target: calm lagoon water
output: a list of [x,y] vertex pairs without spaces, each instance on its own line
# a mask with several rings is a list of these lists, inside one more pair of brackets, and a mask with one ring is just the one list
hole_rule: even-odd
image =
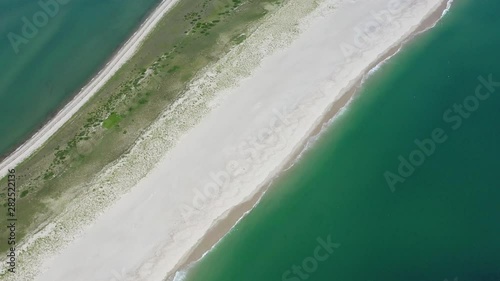
[[27,138],[83,87],[140,24],[148,14],[160,1],[154,0],[18,0],[0,2],[0,156],[13,149]]

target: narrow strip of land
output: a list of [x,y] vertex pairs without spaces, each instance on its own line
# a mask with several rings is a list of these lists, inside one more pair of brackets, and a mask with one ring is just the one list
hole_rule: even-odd
[[132,36],[120,49],[97,75],[61,110],[46,124],[28,140],[3,160],[0,164],[0,178],[6,175],[8,170],[15,167],[27,158],[38,149],[56,132],[95,94],[100,90],[103,85],[132,57],[141,45],[143,41],[151,32],[166,13],[176,4],[178,0],[163,0],[160,4],[139,28]]
[[[118,275],[125,280],[163,280],[166,274],[172,274],[180,267],[196,259],[230,228],[235,218],[228,220],[223,228],[220,223],[238,206],[254,196],[294,158],[333,107],[341,108],[349,99],[347,95],[374,64],[388,56],[426,20],[444,7],[444,1],[435,0],[397,1],[382,0],[354,1],[324,0],[309,14],[313,1],[291,0],[274,14],[238,48],[207,71],[206,75],[190,85],[184,99],[160,118],[145,135],[143,140],[119,164],[102,175],[102,180],[94,183],[96,187],[118,185],[126,181],[131,169],[139,169],[157,154],[165,155],[160,162],[128,193],[96,220],[92,226],[86,227],[80,237],[42,266],[43,271],[36,280],[65,280],[70,276],[75,280],[107,280]],[[172,149],[165,149],[165,136],[175,134],[172,123],[196,123],[185,133],[179,134]],[[203,102],[207,104],[199,122],[191,121],[195,113],[189,109]],[[77,211],[88,207],[83,200],[72,207]],[[217,91],[211,85],[231,84]],[[201,100],[199,93],[212,93]]]

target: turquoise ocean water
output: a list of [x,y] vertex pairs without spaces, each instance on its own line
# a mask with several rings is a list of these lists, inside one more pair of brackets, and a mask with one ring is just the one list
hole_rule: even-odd
[[[347,110],[293,168],[280,177],[256,207],[211,251],[190,269],[183,279],[191,281],[298,281],[302,280],[329,281],[499,281],[500,275],[500,83],[492,85],[477,77],[500,82],[500,17],[500,0],[456,0],[450,11],[436,28],[419,37],[368,79],[361,92]],[[392,190],[385,176],[387,172],[393,185]]]
[[17,0],[15,1],[0,1],[0,153],[1,156],[24,140],[41,125],[83,87],[139,25],[153,8],[158,4],[159,0]]

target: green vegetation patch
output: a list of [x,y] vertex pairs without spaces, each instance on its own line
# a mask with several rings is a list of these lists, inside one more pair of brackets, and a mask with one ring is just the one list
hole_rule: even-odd
[[[128,150],[140,136],[141,132],[146,128],[186,90],[187,83],[200,71],[209,64],[225,55],[234,45],[242,42],[247,37],[240,35],[248,33],[252,26],[268,12],[264,7],[277,4],[274,0],[266,0],[182,0],[160,22],[158,26],[145,41],[140,49],[80,111],[55,134],[51,137],[47,143],[28,159],[16,168],[18,175],[18,189],[23,191],[17,201],[17,211],[18,225],[17,231],[18,243],[28,233],[58,214],[72,198],[71,194],[79,194],[74,189],[83,187],[108,164],[116,160]],[[7,251],[7,243],[0,243],[0,253]],[[0,232],[0,240],[5,241],[7,237],[7,232]],[[6,186],[6,177],[0,181],[1,186]],[[6,224],[6,216],[1,216],[0,222]],[[0,194],[0,200],[5,201],[5,194]],[[236,38],[225,42],[223,38]],[[62,202],[60,197],[68,201]]]
[[121,121],[122,117],[118,114],[116,112],[112,112],[109,117],[105,120],[103,121],[102,126],[103,127],[107,129],[110,129],[114,127]]

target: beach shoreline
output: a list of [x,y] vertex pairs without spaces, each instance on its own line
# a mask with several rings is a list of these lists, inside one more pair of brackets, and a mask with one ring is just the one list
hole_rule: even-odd
[[0,158],[0,179],[8,174],[8,170],[14,168],[28,158],[40,148],[84,106],[114,75],[121,67],[131,59],[140,48],[145,39],[149,36],[156,26],[164,16],[180,0],[162,0],[149,14],[146,18],[124,43],[120,45],[110,58],[92,78],[74,95],[59,109],[51,116],[49,116],[46,122],[29,134],[28,139],[22,142],[21,145],[13,149]]
[[334,102],[331,107],[303,140],[280,168],[281,171],[274,175],[258,188],[255,194],[245,200],[217,219],[200,241],[194,246],[169,274],[170,278],[169,280],[173,279],[174,273],[182,269],[187,269],[202,258],[206,254],[242,219],[258,204],[261,199],[273,184],[275,180],[279,180],[280,177],[298,161],[302,153],[307,150],[308,141],[312,138],[320,136],[325,128],[330,127],[330,123],[343,109],[347,107],[352,100],[358,94],[364,83],[364,78],[368,75],[370,71],[384,63],[397,53],[407,44],[423,33],[433,28],[442,18],[449,7],[453,0],[442,0],[442,2],[435,10],[430,13],[408,34],[400,38],[397,43],[392,46],[367,68],[363,72],[360,76],[353,81],[341,95],[340,99]]
[[[80,237],[59,254],[44,265],[45,271],[39,280],[59,280],[65,274],[71,274],[77,271],[86,274],[94,272],[95,276],[109,276],[111,269],[132,280],[163,280],[166,272],[169,276],[195,262],[214,246],[240,219],[256,205],[274,179],[296,161],[310,140],[320,133],[323,126],[338,114],[349,102],[367,73],[381,62],[393,55],[411,34],[415,34],[431,13],[426,0],[425,8],[417,7],[420,14],[406,21],[408,31],[398,37],[389,37],[394,46],[369,46],[370,60],[356,58],[354,64],[349,64],[345,73],[350,79],[345,78],[332,87],[325,86],[330,94],[311,98],[314,103],[304,112],[311,114],[307,118],[296,112],[297,119],[292,122],[284,121],[283,147],[266,149],[266,154],[252,163],[251,170],[232,183],[238,189],[227,194],[218,194],[217,200],[199,208],[200,214],[186,221],[179,220],[179,206],[183,203],[191,204],[207,177],[237,155],[225,153],[226,149],[245,140],[248,134],[261,134],[279,104],[291,105],[290,96],[294,94],[299,97],[311,89],[319,90],[310,74],[304,74],[300,62],[310,50],[303,47],[308,45],[308,39],[317,39],[321,31],[310,31],[304,39],[302,35],[292,51],[286,48],[258,67],[258,71],[250,73],[251,78],[245,78],[237,88],[237,94],[222,93],[211,102],[217,104],[212,111],[187,133],[175,141],[175,146],[145,177],[95,221]],[[349,28],[358,23],[348,15],[361,3],[355,3],[342,11],[340,22]],[[367,3],[360,15],[367,16],[370,11],[386,8],[384,0]],[[119,164],[116,171],[121,178],[116,183],[127,179],[128,164],[135,163],[133,159]],[[317,70],[323,72],[322,80],[331,74],[327,64],[316,54]],[[335,9],[327,7],[314,15],[320,20],[328,18]],[[98,247],[96,243],[102,243],[100,259],[91,259],[91,247]],[[436,15],[445,5],[446,0],[436,1],[431,10]],[[286,74],[293,74],[294,64],[287,61],[287,57],[294,58],[299,69],[296,79]],[[301,85],[300,90],[284,81],[309,82],[314,85]],[[111,186],[111,181],[114,171],[112,170],[103,176],[103,182]],[[153,145],[167,145],[153,140],[152,149],[148,154],[164,151]],[[140,145],[127,156],[133,158],[134,153],[145,157]],[[76,268],[70,261],[78,257],[82,262],[82,267]],[[337,39],[344,40],[350,36],[349,31],[343,30]],[[281,88],[274,91],[273,85],[281,79]],[[141,238],[141,248],[134,244],[139,234]],[[246,122],[251,125],[249,131],[242,126]],[[239,116],[238,121],[230,120],[232,116]],[[252,86],[251,79],[261,82]],[[276,92],[276,98],[265,94]],[[277,76],[271,79],[269,70]],[[80,275],[78,280],[85,280],[86,276]],[[161,132],[170,132],[166,126]],[[162,214],[151,217],[145,214]],[[379,38],[380,44],[387,38]],[[122,242],[131,246],[124,248]],[[148,132],[147,137],[155,133]],[[98,180],[94,186],[100,186]],[[285,21],[284,26],[291,26]],[[286,56],[285,52],[293,55]]]

